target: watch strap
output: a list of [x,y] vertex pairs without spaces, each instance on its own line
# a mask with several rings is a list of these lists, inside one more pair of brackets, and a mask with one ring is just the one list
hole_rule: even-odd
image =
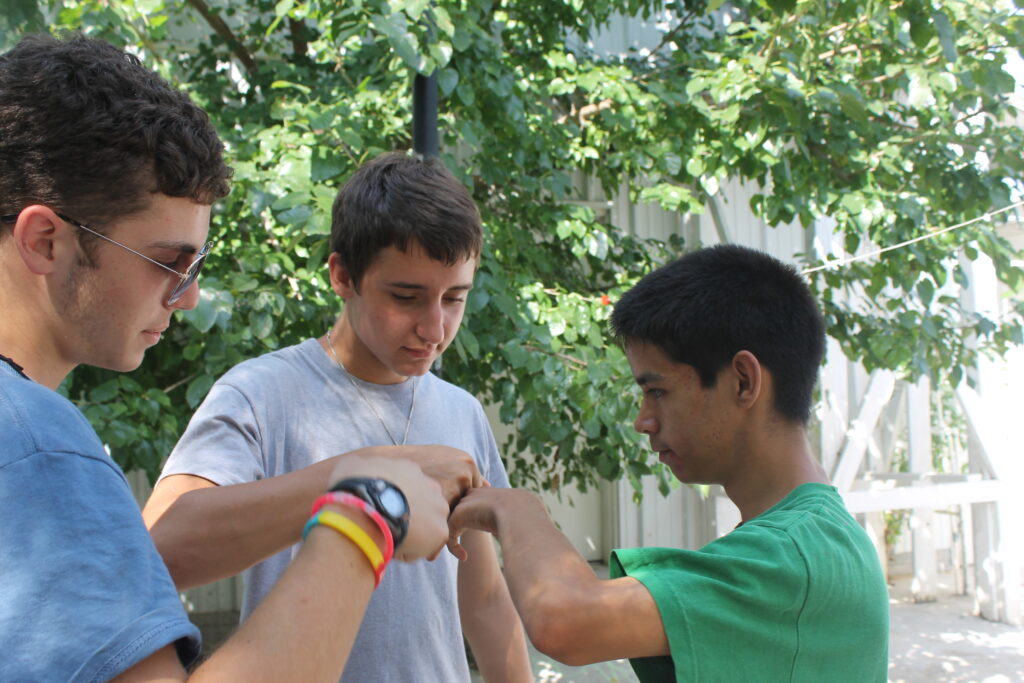
[[[408,522],[409,506],[407,496],[396,486],[387,480],[374,478],[353,477],[340,480],[331,487],[330,492],[347,492],[361,499],[380,513],[391,529],[394,541],[394,547],[398,549],[408,530]],[[384,489],[389,489],[395,492],[400,496],[405,512],[402,516],[397,517],[389,512],[383,503],[380,496]]]

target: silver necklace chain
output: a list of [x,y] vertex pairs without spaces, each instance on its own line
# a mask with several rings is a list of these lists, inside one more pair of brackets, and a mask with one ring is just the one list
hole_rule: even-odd
[[360,388],[352,375],[344,366],[337,355],[331,339],[331,330],[328,329],[326,337],[329,351],[338,366],[343,372],[361,398],[381,424],[387,435],[393,445],[406,445],[407,439],[416,402],[416,394],[419,382],[419,377],[413,383],[412,398],[401,444],[397,442],[377,409]]

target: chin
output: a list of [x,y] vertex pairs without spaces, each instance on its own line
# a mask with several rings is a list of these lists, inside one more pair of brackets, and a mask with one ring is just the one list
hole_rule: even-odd
[[429,361],[420,361],[413,364],[407,364],[403,367],[395,369],[396,374],[399,374],[408,377],[422,376],[428,373],[436,361],[436,357]]
[[144,353],[139,353],[137,356],[125,357],[113,360],[108,363],[93,363],[93,366],[118,372],[131,372],[138,369],[144,359]]

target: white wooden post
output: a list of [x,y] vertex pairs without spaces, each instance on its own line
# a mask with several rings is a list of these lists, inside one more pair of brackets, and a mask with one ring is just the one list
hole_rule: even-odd
[[821,373],[820,382],[821,404],[818,415],[821,427],[820,432],[820,462],[826,471],[834,471],[848,426],[849,406],[849,361],[845,356],[838,342],[829,337],[826,347],[826,363]]
[[[1012,512],[1020,513],[1018,501],[1005,495],[990,503],[975,504],[972,508],[975,568],[975,602],[979,614],[987,619],[1014,624],[1021,624],[1021,564],[1019,552],[1020,530],[1011,527],[1021,521],[1013,518]],[[1000,426],[1013,425],[1017,410],[1005,411],[1006,397],[1016,398],[1016,389],[1002,397],[1005,367],[993,360],[980,355],[975,375],[977,382],[977,394],[965,386],[958,388],[957,395],[968,417],[970,465],[972,471],[983,473],[992,479],[1000,480],[1007,476],[1012,460],[1006,453],[1010,446],[998,436]],[[964,294],[966,307],[992,318],[1000,316],[999,286],[993,262],[984,255],[973,261],[960,261],[968,274],[970,286]]]
[[[932,524],[934,513],[932,507],[919,507],[912,510],[910,521],[912,536],[913,577],[911,585],[913,601],[918,602],[930,602],[936,599],[937,562]],[[930,406],[930,379],[926,375],[908,387],[906,405],[907,409],[909,464],[911,473],[921,475],[929,473],[933,471],[931,433]],[[922,477],[916,477],[913,486],[929,486],[929,481]]]

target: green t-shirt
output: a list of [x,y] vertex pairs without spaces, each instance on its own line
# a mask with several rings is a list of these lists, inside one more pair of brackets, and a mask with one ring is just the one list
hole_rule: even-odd
[[609,574],[614,578],[628,575],[642,582],[657,603],[672,656],[630,660],[641,681],[792,682],[864,683],[887,680],[889,610],[887,588],[875,550],[867,536],[846,509],[835,487],[811,483],[799,486],[771,509],[697,551],[662,548],[643,548],[612,551]]

